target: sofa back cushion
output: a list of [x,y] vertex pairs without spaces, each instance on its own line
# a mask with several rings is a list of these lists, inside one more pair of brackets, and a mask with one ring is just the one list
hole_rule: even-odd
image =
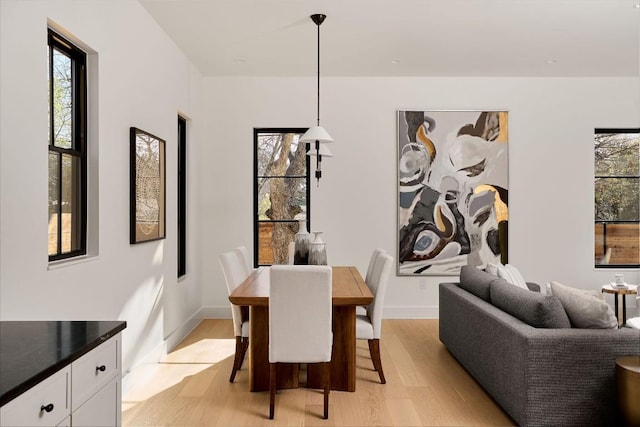
[[479,269],[476,267],[468,265],[461,266],[460,277],[460,287],[465,290],[490,303],[490,283],[493,281],[498,279],[497,276],[491,274]]
[[509,283],[502,279],[499,279],[490,283],[490,302],[495,306],[517,318],[531,326],[538,328],[571,328],[571,324],[567,315],[561,303],[557,297],[550,295],[546,295],[517,287]]

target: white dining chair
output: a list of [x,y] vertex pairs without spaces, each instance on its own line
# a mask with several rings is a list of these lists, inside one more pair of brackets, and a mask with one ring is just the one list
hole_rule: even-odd
[[365,283],[369,283],[371,279],[371,275],[373,274],[374,267],[379,255],[382,253],[386,253],[384,249],[380,248],[377,248],[372,251],[365,278]]
[[[371,287],[371,277],[373,273],[378,256],[383,253],[387,253],[383,250],[385,249],[377,248],[372,251],[366,273],[365,279],[365,283],[370,286],[371,292],[375,294],[374,290]],[[356,314],[362,315],[366,314],[366,308],[363,306],[357,306],[356,309]]]
[[382,367],[380,353],[380,347],[381,329],[384,301],[388,280],[392,269],[393,259],[391,256],[385,253],[379,254],[371,275],[370,281],[367,282],[374,296],[373,302],[366,307],[366,314],[356,314],[356,339],[367,339],[372,361],[375,369],[378,372],[381,384],[386,383]]
[[252,270],[253,272],[253,262],[249,252],[246,246],[238,246],[233,250],[237,250],[242,256],[242,258],[246,266],[247,271],[251,272]]
[[269,322],[270,400],[269,418],[274,419],[277,363],[323,363],[322,380],[324,392],[324,418],[328,419],[328,403],[330,384],[329,364],[332,352],[332,270],[330,266],[284,265],[273,265],[270,269]]
[[[241,369],[246,351],[249,344],[249,332],[250,328],[248,307],[243,307],[231,304],[234,332],[236,343],[234,361],[229,381],[234,382],[237,371]],[[238,250],[233,250],[222,254],[219,258],[227,286],[229,295],[245,280],[250,273],[242,256]]]

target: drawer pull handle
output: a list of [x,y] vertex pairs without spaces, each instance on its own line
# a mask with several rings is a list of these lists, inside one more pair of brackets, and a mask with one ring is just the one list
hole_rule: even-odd
[[42,405],[40,409],[41,412],[44,411],[48,413],[52,412],[54,408],[54,405],[51,403],[47,405]]
[[106,370],[106,366],[105,365],[101,365],[101,366],[96,367],[96,374],[98,371],[103,372]]

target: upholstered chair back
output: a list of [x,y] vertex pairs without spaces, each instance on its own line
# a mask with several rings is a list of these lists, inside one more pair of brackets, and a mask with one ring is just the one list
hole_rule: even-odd
[[332,268],[327,266],[287,265],[273,265],[270,269],[269,324],[269,363],[283,362],[288,363],[312,363],[327,362],[331,360],[332,340]]
[[380,253],[375,264],[369,284],[371,290],[374,295],[374,299],[372,303],[367,306],[367,315],[371,321],[373,328],[373,339],[380,339],[381,333],[381,324],[384,304],[384,300],[389,277],[393,266],[393,258],[389,255],[385,253]]

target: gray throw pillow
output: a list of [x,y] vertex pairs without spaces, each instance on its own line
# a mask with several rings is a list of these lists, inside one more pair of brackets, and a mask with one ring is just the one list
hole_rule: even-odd
[[461,266],[460,279],[460,287],[482,299],[490,303],[490,283],[493,281],[498,279],[497,277],[473,266],[467,265]]
[[500,279],[491,283],[490,288],[491,303],[495,306],[517,318],[531,326],[538,328],[571,328],[571,324],[567,315],[560,301],[557,297],[550,295],[545,295],[520,288],[512,285],[504,280]]
[[552,294],[558,298],[562,304],[566,312],[573,327],[578,328],[591,328],[598,329],[615,328],[618,326],[618,322],[612,309],[602,296],[598,291],[578,289],[564,285],[551,280],[550,285]]

